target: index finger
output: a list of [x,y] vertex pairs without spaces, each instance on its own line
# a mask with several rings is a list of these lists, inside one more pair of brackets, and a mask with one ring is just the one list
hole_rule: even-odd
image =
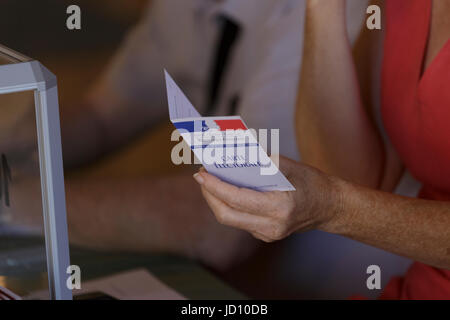
[[222,201],[228,204],[229,206],[238,210],[255,214],[260,215],[264,209],[271,205],[271,202],[268,198],[268,194],[245,188],[240,188],[225,182],[210,174],[204,171],[201,171],[194,176],[199,183],[210,193]]

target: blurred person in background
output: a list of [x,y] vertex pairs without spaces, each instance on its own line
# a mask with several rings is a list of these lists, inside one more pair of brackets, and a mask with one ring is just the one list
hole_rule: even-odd
[[[386,24],[384,35],[380,32],[374,34],[372,40],[384,39],[384,48],[381,41],[368,42],[368,54],[360,57],[370,60],[372,55],[383,50],[382,77],[382,109],[383,121],[393,145],[386,144],[381,137],[358,83],[356,65],[368,65],[376,69],[376,64],[354,63],[345,26],[345,1],[307,0],[307,7],[304,57],[297,112],[297,127],[298,141],[304,165],[284,158],[280,168],[297,188],[296,192],[273,192],[263,193],[232,186],[203,171],[194,176],[202,186],[203,193],[220,222],[249,232],[259,239],[269,242],[282,239],[293,233],[316,229],[348,237],[416,260],[404,277],[396,277],[391,280],[381,295],[381,299],[450,299],[450,173],[448,165],[450,158],[450,130],[448,125],[450,98],[448,87],[450,77],[450,2],[442,0],[389,0],[382,2]],[[398,183],[405,166],[424,184],[417,199],[390,194]]]
[[[182,0],[154,0],[149,2],[141,20],[129,34],[105,73],[80,103],[61,107],[63,156],[65,168],[75,168],[89,163],[108,153],[122,147],[162,122],[168,122],[168,110],[163,69],[167,69],[200,112],[205,115],[222,115],[241,114],[250,127],[257,129],[280,129],[280,151],[291,157],[299,158],[295,146],[293,118],[302,48],[302,38],[298,36],[298,30],[303,28],[304,0]],[[69,235],[72,243],[100,249],[171,252],[197,259],[217,269],[225,269],[257,248],[257,242],[245,233],[218,225],[191,178],[193,172],[188,169],[185,174],[124,179],[80,179],[66,179]],[[21,212],[31,212],[24,207],[32,205],[33,201],[26,200],[25,194],[15,200],[16,206],[22,207]],[[281,105],[286,106],[283,113],[278,112]],[[34,223],[32,218],[25,223]]]

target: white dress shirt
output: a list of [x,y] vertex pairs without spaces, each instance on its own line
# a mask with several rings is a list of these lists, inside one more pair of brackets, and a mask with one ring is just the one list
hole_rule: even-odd
[[146,103],[153,108],[159,108],[162,117],[168,112],[164,86],[163,68],[167,69],[201,114],[205,112],[207,103],[206,99],[210,75],[220,31],[220,25],[217,18],[221,14],[235,21],[241,28],[240,35],[232,51],[228,65],[225,71],[219,93],[216,111],[216,115],[228,115],[231,101],[238,95],[239,101],[236,113],[240,115],[251,129],[280,129],[280,153],[295,159],[299,158],[295,140],[294,123],[293,119],[302,54],[304,11],[305,0],[159,0],[153,0],[140,22],[128,36],[125,43],[114,60],[105,79],[107,86],[131,103]]

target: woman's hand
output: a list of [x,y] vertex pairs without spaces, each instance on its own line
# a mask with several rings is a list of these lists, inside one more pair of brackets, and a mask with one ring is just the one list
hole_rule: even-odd
[[294,232],[316,229],[340,235],[441,268],[450,269],[450,217],[450,206],[448,202],[433,201],[408,198],[367,188],[330,176],[310,167],[281,157],[280,168],[297,190],[292,192],[259,192],[230,185],[203,171],[193,176],[201,184],[203,194],[220,223],[248,231],[257,238],[267,242],[283,239]]
[[317,170],[285,158],[280,158],[280,168],[292,184],[296,187],[296,191],[288,192],[260,192],[234,186],[224,182],[203,170],[193,176],[201,186],[203,195],[220,223],[247,231],[257,238],[266,242],[271,242],[282,239],[293,233],[319,228],[321,229],[332,223],[338,212],[341,203],[337,185],[334,179],[325,175]]

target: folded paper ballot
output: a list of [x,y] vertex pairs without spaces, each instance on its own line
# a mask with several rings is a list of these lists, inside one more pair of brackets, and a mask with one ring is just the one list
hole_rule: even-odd
[[238,116],[214,117],[202,117],[197,111],[174,81],[170,75],[165,71],[166,82],[170,119],[184,140],[191,149],[196,157],[208,172],[227,182],[237,186],[253,189],[259,191],[294,191],[294,187],[278,169],[276,165],[257,141],[255,132],[247,127],[242,119]]

